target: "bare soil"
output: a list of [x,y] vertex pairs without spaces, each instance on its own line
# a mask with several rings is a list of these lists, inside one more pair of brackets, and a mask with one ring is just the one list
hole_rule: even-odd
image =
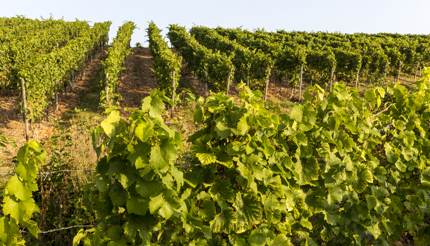
[[125,64],[125,70],[122,75],[118,90],[121,96],[120,104],[121,108],[135,108],[140,107],[141,101],[145,96],[149,95],[150,91],[158,86],[152,69],[153,65],[153,60],[149,48],[138,47],[133,49],[132,54],[126,59]]

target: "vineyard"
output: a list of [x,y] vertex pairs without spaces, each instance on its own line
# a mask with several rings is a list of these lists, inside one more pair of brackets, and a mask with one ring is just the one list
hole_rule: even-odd
[[[0,19],[0,209],[0,245],[304,245],[428,245],[430,238],[430,67],[430,36],[420,35],[309,32],[267,31],[194,26],[190,29],[174,24],[163,29],[153,22],[146,27],[138,27],[134,22],[124,22],[109,42],[110,22],[94,23],[48,19],[40,20],[14,17]],[[139,28],[146,30],[148,47],[131,44],[133,32]]]

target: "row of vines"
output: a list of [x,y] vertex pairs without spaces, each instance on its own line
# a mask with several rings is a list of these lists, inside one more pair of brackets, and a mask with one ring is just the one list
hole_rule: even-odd
[[181,76],[182,61],[182,57],[175,54],[170,48],[167,43],[163,38],[161,34],[161,30],[153,23],[150,23],[148,29],[149,44],[149,48],[153,57],[154,63],[154,72],[158,82],[161,89],[165,90],[167,94],[172,100],[172,104],[174,105],[176,100],[176,96],[177,90]]
[[17,18],[19,19],[7,19],[13,23],[0,25],[0,31],[1,35],[0,44],[0,89],[17,88],[20,82],[17,74],[23,65],[32,57],[36,55],[45,54],[50,52],[57,48],[61,48],[69,41],[79,36],[81,33],[89,31],[90,27],[87,23],[82,21],[68,22],[57,20],[48,20],[44,21],[32,20]]
[[193,27],[190,32],[198,42],[211,49],[219,51],[227,55],[233,55],[231,59],[235,67],[235,83],[244,82],[253,89],[265,89],[270,77],[273,65],[272,59],[260,51],[255,51],[241,45],[222,36],[212,29],[204,27]]
[[39,119],[43,116],[46,109],[64,87],[73,82],[76,76],[82,69],[91,56],[104,47],[108,41],[108,34],[111,22],[97,23],[91,27],[84,21],[67,22],[62,20],[32,20],[18,17],[4,19],[0,27],[0,31],[3,35],[0,41],[0,89],[4,90],[21,91],[22,109],[26,120],[33,121]]
[[[168,35],[175,50],[184,57],[185,62],[198,78],[215,91],[225,88],[225,83],[229,87],[232,77],[236,83],[244,82],[253,89],[265,90],[266,96],[270,79],[286,81],[294,86],[299,85],[301,98],[304,81],[332,87],[334,81],[340,81],[353,83],[357,86],[364,83],[385,83],[390,80],[398,81],[402,75],[416,78],[422,74],[422,69],[430,63],[430,43],[427,37],[422,35],[405,35],[383,34],[370,35],[364,34],[312,33],[300,32],[287,32],[281,31],[274,33],[259,30],[252,32],[240,29],[211,28],[200,26],[193,27],[188,34],[186,29],[176,25],[171,25]],[[221,56],[217,62],[212,62],[214,55]]]
[[[428,63],[424,39],[420,36],[374,35],[349,35],[318,33],[250,32],[238,29],[195,27],[189,32],[181,26],[170,25],[168,35],[174,50],[169,48],[156,24],[150,23],[148,30],[150,49],[154,59],[154,72],[162,90],[154,90],[142,101],[142,105],[124,118],[118,109],[111,109],[109,114],[93,132],[93,140],[97,161],[94,189],[91,193],[96,223],[78,231],[72,245],[365,245],[394,245],[407,238],[417,245],[427,245],[430,238],[430,70],[425,70],[423,79],[409,89],[398,83],[359,91],[335,80],[377,82],[390,74],[398,77],[402,73],[414,74]],[[51,98],[83,65],[88,56],[106,43],[110,23],[99,23],[90,28],[85,26],[63,39],[52,35],[58,47],[40,46],[44,50],[37,56],[24,55],[26,61],[15,70],[27,96],[27,114],[33,118],[39,117]],[[0,216],[0,245],[24,245],[25,239],[38,238],[40,234],[37,223],[38,205],[33,195],[38,189],[37,181],[39,169],[46,161],[46,154],[36,142],[30,141],[18,152],[15,173],[6,184]],[[174,103],[181,72],[182,58],[190,70],[211,90],[219,92],[193,101],[195,133],[185,137],[166,121],[165,101]],[[135,25],[129,21],[120,27],[103,65],[104,81],[101,102],[106,107],[116,105],[119,99],[117,90],[125,59],[130,53],[130,41]],[[251,89],[267,90],[272,75],[296,83],[305,80],[316,83],[307,89],[302,103],[287,107],[265,102],[261,94]],[[30,28],[25,19],[0,19],[0,31],[20,33]],[[228,96],[232,81],[237,83],[237,96]],[[11,49],[7,57],[22,57]],[[7,72],[5,78],[12,82],[14,72]],[[329,83],[332,90],[325,90],[320,85]],[[15,42],[5,37],[0,43]],[[7,24],[16,20],[20,25]],[[166,100],[165,91],[172,100]],[[6,87],[14,87],[9,81]]]
[[126,57],[130,54],[131,50],[130,47],[130,43],[133,32],[136,27],[133,22],[127,22],[120,26],[116,36],[111,46],[108,50],[107,58],[103,61],[104,83],[104,89],[101,93],[101,104],[107,107],[116,105],[118,103],[120,95],[118,94],[117,89],[120,82],[120,77],[123,70]]
[[67,83],[72,83],[76,74],[81,71],[89,57],[103,47],[107,41],[110,22],[97,23],[89,30],[83,33],[76,38],[68,41],[66,45],[60,48],[53,50],[47,54],[35,55],[27,59],[25,63],[19,68],[18,75],[26,92],[27,110],[26,114],[31,119],[37,119],[43,116],[44,111],[55,97],[58,92],[62,90]]
[[321,83],[339,80],[358,83],[360,81],[371,83],[378,82],[384,82],[392,75],[397,81],[402,73],[414,76],[419,75],[424,67],[430,63],[430,43],[426,35],[367,34],[313,33],[279,31],[275,33],[259,30],[252,32],[240,29],[215,28],[217,32],[226,37],[252,49],[260,50],[274,59],[276,73],[278,77],[297,82],[301,65],[305,65],[305,75],[309,81]]
[[[330,93],[315,85],[306,91],[303,103],[290,107],[288,112],[267,105],[262,98],[241,83],[238,98],[220,93],[196,100],[194,120],[198,130],[188,138],[188,149],[182,136],[163,121],[165,113],[162,93],[156,90],[143,100],[141,109],[135,111],[127,118],[121,117],[119,111],[112,111],[94,132],[94,141],[98,159],[95,187],[97,191],[92,194],[98,222],[93,228],[79,230],[73,241],[73,245],[169,245],[173,244],[212,245],[391,245],[407,237],[417,245],[425,245],[430,239],[430,136],[430,84],[430,71],[426,70],[425,80],[418,83],[416,89],[409,90],[398,84],[386,87],[375,87],[362,94],[338,82]],[[18,152],[16,174],[8,182],[4,191],[0,224],[0,241],[7,245],[24,243],[22,233],[27,232],[37,238],[39,229],[34,219],[39,209],[32,196],[32,192],[37,191],[36,178],[39,166],[44,163],[46,154],[36,143],[30,142]]]
[[229,91],[229,89],[234,77],[234,66],[229,56],[221,52],[211,50],[199,43],[195,38],[191,36],[185,28],[177,25],[171,25],[169,28],[168,36],[172,45],[178,53],[182,56],[188,67],[197,77],[201,81],[205,84],[206,90],[221,91]]
[[418,245],[425,245],[430,235],[430,196],[429,135],[430,89],[428,78],[411,91],[401,85],[371,88],[363,94],[338,82],[329,93],[317,85],[306,90],[304,103],[292,106],[287,114],[268,107],[262,98],[243,85],[239,85],[239,98],[234,98],[221,93],[196,101],[195,122],[199,130],[188,138],[190,148],[184,149],[184,143],[179,133],[163,122],[164,106],[159,92],[155,91],[143,101],[142,108],[132,113],[127,120],[114,110],[95,132],[96,146],[99,157],[95,199],[99,223],[95,228],[79,231],[73,244],[96,245],[167,245],[171,244],[210,245],[320,245],[324,244],[389,245],[408,236]]

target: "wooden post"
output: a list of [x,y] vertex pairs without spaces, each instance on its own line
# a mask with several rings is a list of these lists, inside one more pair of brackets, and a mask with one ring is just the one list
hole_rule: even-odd
[[268,96],[269,82],[270,79],[268,77],[266,80],[265,90],[265,94],[264,99],[266,101]]
[[26,89],[25,82],[23,78],[21,78],[21,85],[22,95],[23,113],[23,118],[25,126],[25,136],[27,142],[29,139],[29,124],[27,114],[27,106]]
[[290,94],[290,99],[294,97],[296,89],[296,88],[294,85],[293,87]]
[[55,93],[55,110],[58,111],[59,109],[59,98],[58,93],[59,92]]
[[414,71],[414,82],[417,82],[417,74],[418,70],[416,65]]
[[396,80],[397,83],[400,79],[401,67],[401,63],[399,63],[398,72]]
[[171,116],[173,119],[173,113],[175,108],[176,92],[176,86],[175,82],[176,78],[176,74],[175,71],[172,71],[172,99]]
[[110,106],[109,90],[108,84],[106,84],[105,89],[105,95],[106,105],[109,106]]
[[109,106],[110,106],[109,90],[109,84],[108,79],[109,75],[107,74],[106,73],[105,88],[105,97],[106,105]]
[[72,93],[74,89],[74,84],[76,80],[76,73],[74,70],[72,73],[72,80],[70,82],[70,86]]
[[204,86],[205,92],[205,96],[208,96],[209,95],[208,82],[209,78],[208,73],[205,69],[204,73],[205,71],[205,82]]
[[304,66],[302,63],[300,70],[300,79],[299,84],[300,82],[299,89],[299,99],[302,100],[302,96],[303,82],[303,76]]
[[356,75],[356,79],[355,84],[356,84],[356,88],[358,88],[359,81],[360,71],[361,70],[358,70]]
[[233,80],[232,76],[232,72],[230,71],[228,76],[227,83],[227,88],[226,95],[230,95],[229,94],[231,83],[232,79]]
[[272,70],[271,72],[271,67],[269,71],[266,79],[265,92],[264,100],[266,101],[268,96],[269,86],[271,76]]
[[330,92],[332,89],[334,80],[335,68],[333,67],[331,71],[330,82]]

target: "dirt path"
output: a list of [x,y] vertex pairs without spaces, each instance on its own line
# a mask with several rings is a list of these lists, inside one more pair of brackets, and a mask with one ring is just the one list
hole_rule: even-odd
[[120,104],[121,108],[135,108],[140,107],[142,99],[149,94],[151,90],[158,87],[152,70],[153,62],[152,56],[150,52],[149,48],[143,48],[139,47],[137,48],[133,48],[132,54],[126,59],[125,64],[125,70],[122,75],[120,84],[119,85],[118,91],[122,97]]
[[[67,93],[63,93],[59,95],[59,101],[58,110],[53,106],[49,107],[47,116],[39,122],[32,124],[30,137],[38,141],[42,144],[52,136],[59,121],[70,116],[68,115],[77,109],[87,111],[98,111],[98,90],[95,90],[97,81],[98,72],[101,67],[101,59],[105,56],[104,52],[100,52],[94,59],[89,62],[83,72],[78,76],[73,84],[73,88],[68,88]],[[0,179],[12,171],[12,167],[13,159],[17,152],[18,148],[25,143],[25,129],[19,109],[20,99],[18,94],[2,94],[0,97],[0,136],[4,137],[6,142],[4,146],[0,145]]]

